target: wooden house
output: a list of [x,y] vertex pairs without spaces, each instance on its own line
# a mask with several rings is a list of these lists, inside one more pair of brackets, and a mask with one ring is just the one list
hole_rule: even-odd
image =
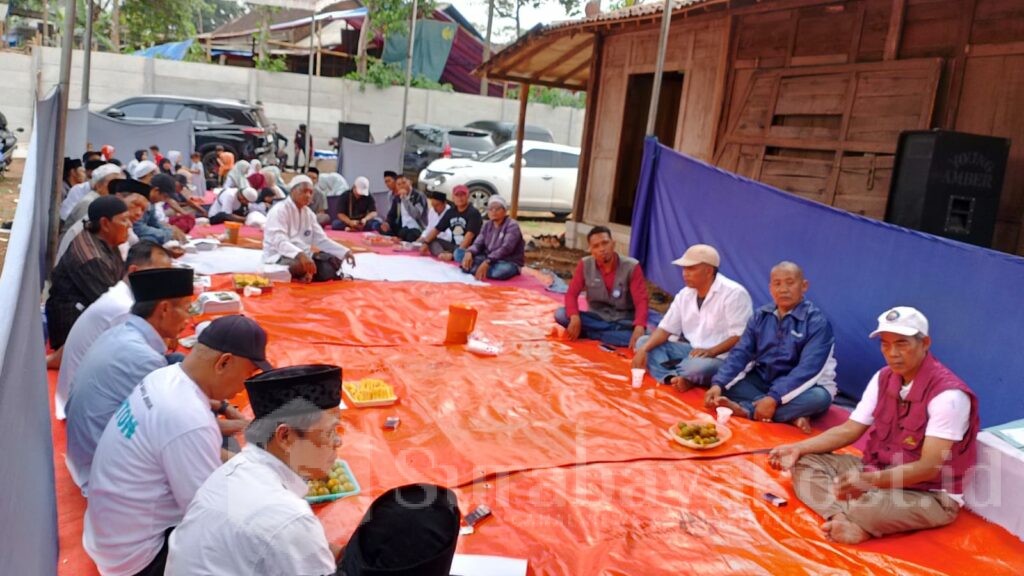
[[[879,219],[884,217],[899,134],[903,131],[938,128],[1010,138],[1012,142],[993,245],[996,249],[1024,255],[1024,0],[675,0],[655,132],[663,144],[726,169],[838,208]],[[483,65],[479,71],[489,78],[586,91],[588,100],[575,222],[610,225],[621,240],[628,236],[659,42],[662,1],[650,0],[644,5],[536,28]]]

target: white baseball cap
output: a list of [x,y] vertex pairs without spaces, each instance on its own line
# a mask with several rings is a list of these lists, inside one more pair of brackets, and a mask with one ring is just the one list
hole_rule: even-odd
[[358,193],[362,196],[366,196],[369,191],[369,182],[366,177],[360,176],[355,179],[354,183],[354,187]]
[[928,336],[929,326],[927,318],[917,309],[910,307],[894,307],[881,314],[878,318],[878,327],[868,337],[873,338],[884,332],[893,333],[905,336]]
[[709,245],[703,244],[697,244],[689,247],[681,257],[671,262],[675,265],[685,267],[696,265],[701,263],[710,265],[716,268],[720,267],[720,256],[716,249]]

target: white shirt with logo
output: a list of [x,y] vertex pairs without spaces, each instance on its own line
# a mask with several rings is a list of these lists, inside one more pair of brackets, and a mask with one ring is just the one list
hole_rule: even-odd
[[91,468],[88,503],[84,524],[83,545],[103,576],[130,576],[145,568],[158,554],[164,543],[164,531],[181,523],[187,507],[202,484],[220,465],[221,435],[208,398],[184,372],[179,363],[151,372],[133,391],[114,415],[101,436]]
[[166,576],[226,576],[238,574],[258,574],[263,576],[324,575],[336,572],[335,561],[322,526],[303,497],[307,490],[306,482],[275,456],[250,443],[236,456],[216,470],[198,491],[182,522],[171,534]]
[[[677,294],[668,311],[659,324],[658,328],[683,338],[694,348],[704,349],[713,347],[732,337],[740,337],[753,313],[751,298],[745,287],[718,272],[701,306],[697,306],[697,292],[694,288],[686,287]],[[717,357],[723,360],[729,352],[725,352]]]

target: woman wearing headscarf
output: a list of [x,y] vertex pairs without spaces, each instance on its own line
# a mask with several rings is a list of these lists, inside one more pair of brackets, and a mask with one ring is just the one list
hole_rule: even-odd
[[128,164],[126,172],[129,174],[133,174],[138,164],[144,161],[148,160],[148,150],[144,149],[134,151],[134,158]]
[[235,163],[235,165],[225,178],[223,184],[223,188],[245,188],[247,180],[246,176],[250,167],[249,162],[243,160]]
[[279,168],[275,166],[271,166],[263,168],[262,173],[265,179],[265,187],[269,187],[275,190],[276,199],[282,199],[286,196],[285,191],[289,189],[281,177],[281,173]]
[[159,169],[161,173],[169,175],[173,175],[173,165],[170,159],[165,157],[160,160],[159,165]]
[[259,173],[262,169],[262,164],[257,158],[251,161],[249,169],[246,175],[249,176]]

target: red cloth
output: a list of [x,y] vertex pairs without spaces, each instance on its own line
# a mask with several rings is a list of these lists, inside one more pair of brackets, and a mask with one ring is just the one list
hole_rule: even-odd
[[[646,326],[648,318],[649,299],[643,272],[640,265],[636,265],[630,278],[630,289],[635,309],[634,326]],[[570,317],[579,313],[578,297],[585,289],[584,265],[581,259],[575,270],[567,292],[565,296],[566,315]],[[616,254],[612,265],[605,270],[598,262],[598,267],[609,293],[613,290],[616,272],[620,261],[618,255]]]
[[247,177],[250,186],[259,191],[266,187],[266,178],[260,173],[255,173],[248,176]]

